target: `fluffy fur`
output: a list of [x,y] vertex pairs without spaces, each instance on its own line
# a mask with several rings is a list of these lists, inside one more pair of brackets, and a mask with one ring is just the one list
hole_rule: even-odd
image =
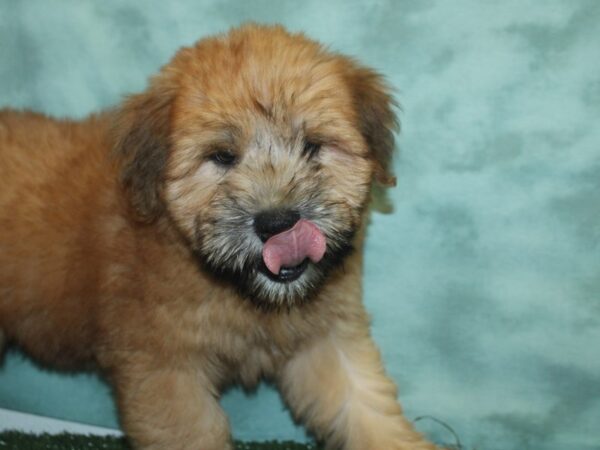
[[[147,90],[126,100],[120,107],[79,122],[52,119],[32,112],[0,111],[0,340],[14,343],[43,364],[66,369],[96,367],[113,383],[123,427],[138,450],[231,450],[227,420],[217,401],[221,388],[236,381],[250,387],[266,377],[278,385],[294,414],[331,448],[350,450],[434,450],[402,416],[393,382],[385,375],[378,351],[369,336],[368,318],[361,302],[361,250],[371,182],[394,183],[388,171],[396,123],[387,86],[376,73],[345,57],[327,51],[302,35],[290,34],[281,28],[249,25],[184,48],[153,78]],[[260,256],[262,244],[252,224],[257,213],[274,208],[291,208],[321,228],[328,244],[325,257],[292,282],[281,282],[264,270]]]

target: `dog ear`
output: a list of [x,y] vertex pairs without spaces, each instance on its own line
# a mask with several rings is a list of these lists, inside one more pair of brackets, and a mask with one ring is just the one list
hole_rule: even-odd
[[170,146],[171,124],[171,114],[174,95],[171,90],[166,88],[154,79],[152,84],[146,92],[129,97],[118,112],[115,124],[116,139],[114,150],[120,164],[120,181],[139,220],[146,222],[151,222],[161,214],[164,206],[161,197],[162,180]]
[[372,70],[359,66],[355,66],[349,79],[349,84],[358,116],[360,130],[373,155],[376,164],[375,171],[375,180],[385,186],[395,186],[396,179],[391,170],[392,159],[395,146],[395,140],[394,133],[399,130],[399,123],[394,110],[398,106],[390,93],[391,89],[380,75]]

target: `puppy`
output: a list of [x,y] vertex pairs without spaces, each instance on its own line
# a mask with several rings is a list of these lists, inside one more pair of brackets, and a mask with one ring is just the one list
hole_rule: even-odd
[[124,430],[137,450],[220,450],[232,448],[227,419],[218,403],[219,391],[231,382],[251,386],[265,378],[277,384],[291,410],[329,449],[362,450],[435,449],[403,418],[393,382],[385,375],[379,353],[370,336],[368,318],[361,301],[361,271],[364,228],[372,183],[393,184],[389,170],[396,120],[388,87],[379,75],[347,58],[330,52],[305,37],[278,27],[247,25],[183,49],[151,81],[147,91],[131,97],[115,110],[92,116],[80,122],[52,119],[36,113],[4,110],[0,115],[0,339],[17,345],[42,364],[61,369],[98,368],[113,385]]

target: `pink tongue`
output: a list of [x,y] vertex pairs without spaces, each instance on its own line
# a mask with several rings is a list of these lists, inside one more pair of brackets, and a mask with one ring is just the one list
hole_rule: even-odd
[[298,265],[308,257],[311,261],[316,263],[322,259],[326,249],[325,237],[315,224],[305,219],[300,219],[292,228],[269,238],[264,245],[262,254],[266,267],[274,274],[279,274],[280,267],[292,267]]

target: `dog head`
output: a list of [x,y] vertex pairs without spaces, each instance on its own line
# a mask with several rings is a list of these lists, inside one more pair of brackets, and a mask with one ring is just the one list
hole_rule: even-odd
[[151,82],[147,92],[131,97],[122,107],[117,124],[117,152],[122,164],[121,181],[139,218],[149,222],[168,214],[205,268],[235,284],[244,295],[263,305],[290,305],[310,298],[333,268],[337,267],[352,248],[353,238],[360,226],[373,180],[389,185],[395,181],[389,170],[397,124],[389,91],[381,76],[347,58],[327,51],[302,35],[287,33],[283,28],[248,25],[219,36],[202,40],[193,47],[182,49]]

